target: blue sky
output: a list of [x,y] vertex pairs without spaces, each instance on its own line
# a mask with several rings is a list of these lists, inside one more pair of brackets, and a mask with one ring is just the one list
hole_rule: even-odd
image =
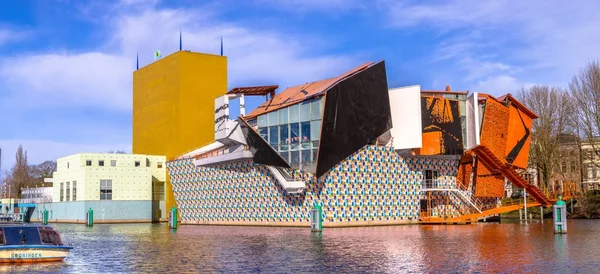
[[[160,48],[165,56],[178,49],[179,30],[183,33],[184,49],[219,54],[219,37],[224,36],[224,49],[229,61],[229,87],[278,83],[281,88],[333,76],[367,61],[386,60],[389,87],[418,84],[424,89],[443,89],[448,84],[455,90],[479,91],[499,95],[537,84],[567,87],[570,79],[585,63],[599,58],[600,40],[600,1],[583,0],[574,5],[564,1],[492,1],[458,0],[441,1],[275,0],[171,1],[137,0],[109,1],[40,0],[5,2],[0,12],[0,145],[2,149],[2,169],[10,168],[18,145],[23,143],[32,164],[80,152],[98,152],[131,148],[131,105],[132,73],[135,68],[135,55],[139,52],[141,66],[151,63],[153,51]],[[249,110],[260,102],[252,101]]]

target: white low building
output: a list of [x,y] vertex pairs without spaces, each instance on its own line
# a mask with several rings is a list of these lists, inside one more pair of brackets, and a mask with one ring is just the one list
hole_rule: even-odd
[[57,160],[57,170],[53,173],[52,204],[44,205],[50,212],[49,218],[51,222],[83,222],[87,211],[91,208],[94,212],[94,219],[96,223],[141,222],[148,222],[166,219],[165,197],[164,193],[166,177],[166,156],[157,156],[134,154],[82,153],[61,158]]

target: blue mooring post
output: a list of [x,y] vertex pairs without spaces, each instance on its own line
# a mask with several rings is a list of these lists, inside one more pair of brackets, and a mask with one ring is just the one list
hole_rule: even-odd
[[562,196],[559,196],[557,201],[553,207],[554,230],[555,235],[556,234],[563,234],[567,233],[567,221],[566,206],[566,202],[562,200]]
[[169,212],[169,228],[177,229],[177,225],[178,225],[177,221],[178,217],[177,214],[178,216],[177,208],[173,207]]
[[320,205],[316,205],[311,211],[311,231],[314,232],[321,232],[322,230],[322,208]]

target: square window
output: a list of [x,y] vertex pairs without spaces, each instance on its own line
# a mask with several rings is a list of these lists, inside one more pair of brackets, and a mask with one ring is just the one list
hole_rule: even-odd
[[92,160],[86,160],[86,166],[92,166]]
[[140,165],[140,161],[135,161],[135,167],[139,167]]
[[322,114],[321,113],[321,104],[322,98],[320,98],[313,101],[312,100],[311,107],[311,116],[312,120],[317,120],[321,119]]
[[157,162],[157,168],[162,168],[163,167],[163,163],[161,162]]
[[304,102],[300,104],[300,122],[309,121],[310,121],[311,117],[311,106],[310,102]]
[[112,180],[100,180],[100,200],[112,200]]
[[104,160],[99,160],[98,164],[100,165],[98,166],[104,166]]
[[321,124],[321,120],[314,120],[316,121],[311,121],[310,128],[310,139],[313,140],[319,140],[320,138]]
[[283,108],[279,110],[279,124],[284,124],[288,123],[288,108]]
[[114,166],[112,167],[116,166],[117,162],[116,160],[111,160],[111,166]]
[[261,115],[259,115],[257,121],[258,119],[257,124],[259,127],[263,127],[268,126],[268,122],[267,115],[265,114]]
[[278,120],[278,111],[273,111],[269,113],[268,114],[268,125],[270,126],[274,126],[279,124]]

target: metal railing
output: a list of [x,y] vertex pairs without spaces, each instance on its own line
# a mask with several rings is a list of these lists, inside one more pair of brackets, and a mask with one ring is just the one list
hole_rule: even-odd
[[422,181],[422,186],[421,184],[422,189],[434,189],[439,188],[440,185],[438,180],[436,179],[427,179]]
[[50,203],[52,202],[52,198],[48,197],[43,197],[41,198],[34,198],[18,199],[15,201],[19,204],[37,204],[46,203]]

